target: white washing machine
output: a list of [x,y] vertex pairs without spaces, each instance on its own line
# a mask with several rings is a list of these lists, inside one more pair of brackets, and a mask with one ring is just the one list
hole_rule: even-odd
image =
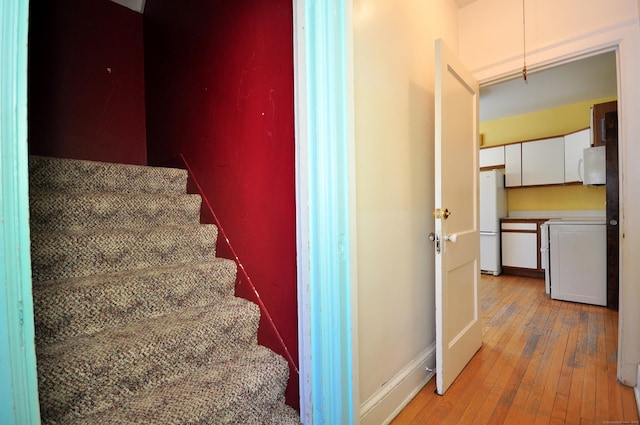
[[596,305],[607,306],[607,289],[606,266],[607,262],[606,249],[606,223],[605,218],[565,218],[563,219],[553,219],[545,222],[542,233],[543,238],[541,252],[545,269],[545,277],[547,289],[553,299],[571,301]]

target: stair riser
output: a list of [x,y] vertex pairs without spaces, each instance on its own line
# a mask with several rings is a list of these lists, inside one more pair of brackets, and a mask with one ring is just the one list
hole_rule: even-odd
[[91,229],[140,228],[147,228],[172,225],[199,225],[201,199],[199,195],[156,195],[136,196],[54,193],[47,193],[39,192],[30,194],[30,222],[32,231],[61,231]]
[[217,235],[217,228],[213,225],[201,225],[197,227],[160,228],[148,231],[144,230],[107,232],[98,232],[32,233],[32,272],[34,281],[42,281],[87,276],[103,273],[110,273],[128,270],[137,270],[174,263],[183,263],[214,258]]
[[31,190],[44,190],[62,192],[91,192],[114,193],[129,193],[184,194],[186,190],[187,179],[188,175],[186,170],[119,164],[103,163],[99,162],[31,156],[29,162],[29,173]]
[[197,307],[209,304],[214,306],[227,297],[233,296],[236,276],[236,263],[230,260],[218,259],[212,261],[195,263],[177,267],[167,267],[151,270],[143,274],[135,273],[125,273],[73,279],[62,282],[49,282],[34,285],[34,305],[37,342],[38,346],[78,336],[87,335],[148,318],[179,311],[186,308]]
[[[177,324],[168,319],[162,328],[152,327],[136,329],[136,333],[104,334],[109,340],[102,341],[99,337],[78,342],[74,345],[58,345],[38,353],[38,364],[41,392],[41,409],[44,416],[54,421],[59,420],[67,411],[84,416],[119,402],[128,397],[134,392],[152,388],[163,382],[180,379],[197,368],[206,367],[212,360],[211,353],[216,352],[215,361],[228,360],[257,342],[256,336],[259,317],[259,308],[247,302],[244,307],[234,305],[234,309],[243,309],[243,315],[237,310],[223,314],[203,311],[196,316]],[[107,350],[102,347],[110,344],[111,348]]]

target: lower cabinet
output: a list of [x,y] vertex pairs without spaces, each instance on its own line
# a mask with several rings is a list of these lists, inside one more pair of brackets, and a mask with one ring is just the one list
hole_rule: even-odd
[[541,238],[540,225],[548,220],[543,218],[538,219],[502,218],[501,223],[502,263],[503,273],[513,275],[517,275],[544,278],[544,270],[542,267],[540,251],[541,243]]

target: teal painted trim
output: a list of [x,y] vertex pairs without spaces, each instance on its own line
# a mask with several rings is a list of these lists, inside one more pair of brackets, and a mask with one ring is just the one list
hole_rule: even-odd
[[0,185],[1,189],[0,222],[2,240],[0,250],[0,423],[9,425],[40,424],[40,418],[38,401],[31,276],[29,227],[27,122],[27,64],[28,0],[3,0],[0,4],[0,111]]
[[354,424],[351,286],[350,275],[349,182],[349,111],[347,90],[347,28],[345,0],[306,0],[305,5],[306,91],[309,210],[309,269],[311,368],[311,396],[313,424]]

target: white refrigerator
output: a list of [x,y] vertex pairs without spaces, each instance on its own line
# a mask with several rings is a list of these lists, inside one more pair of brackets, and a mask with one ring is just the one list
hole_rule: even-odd
[[501,257],[501,250],[500,219],[507,216],[507,197],[504,184],[505,178],[503,173],[500,170],[480,171],[479,188],[480,220],[480,264],[481,272],[496,275],[502,274]]

